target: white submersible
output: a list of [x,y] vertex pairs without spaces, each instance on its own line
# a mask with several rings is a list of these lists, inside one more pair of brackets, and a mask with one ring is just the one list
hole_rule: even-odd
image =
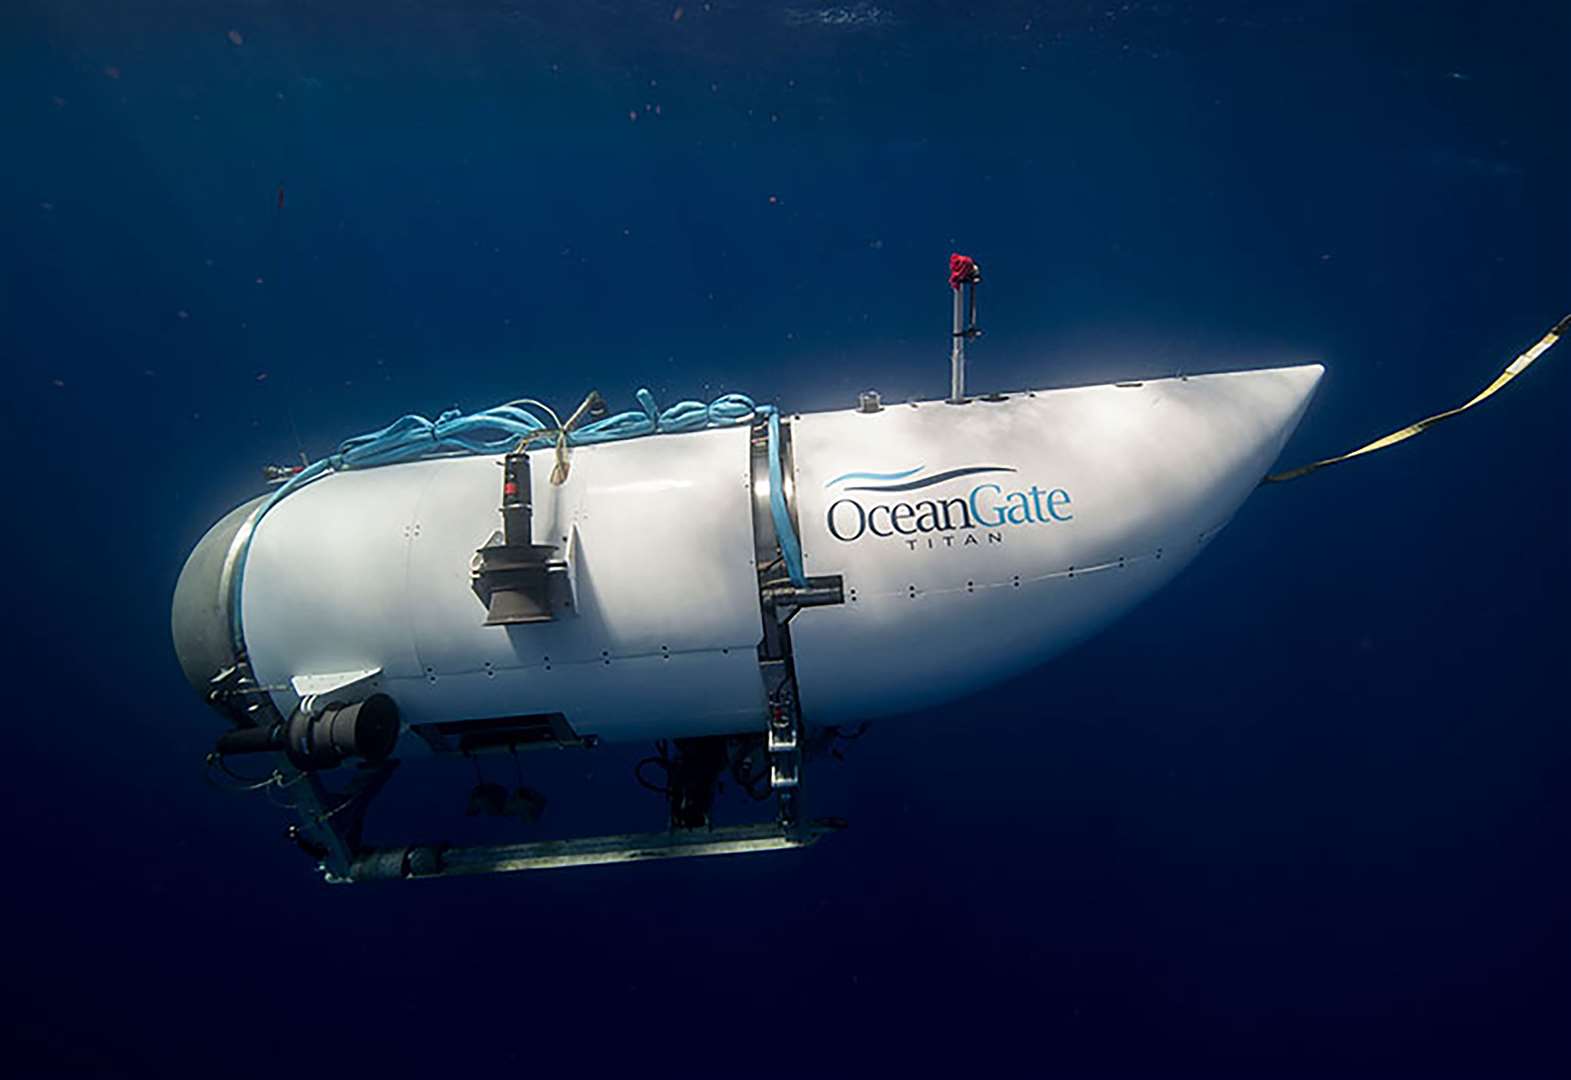
[[[416,453],[358,465],[362,443],[224,517],[196,546],[175,589],[175,646],[187,678],[231,723],[212,760],[264,753],[302,812],[293,834],[332,881],[401,878],[802,846],[835,823],[803,818],[799,801],[805,751],[821,733],[956,698],[1040,664],[1127,611],[1187,565],[1262,480],[1301,417],[1324,369],[1317,365],[967,397],[963,345],[974,333],[974,263],[955,287],[955,345],[950,399],[885,406],[869,393],[855,410],[785,415],[730,398],[674,424],[648,406],[644,437],[596,439],[586,413],[489,442],[486,454],[443,436],[474,417],[427,423]],[[402,755],[464,756],[666,739],[677,753],[661,752],[673,827],[664,833],[468,848],[362,844],[364,810]],[[778,799],[769,824],[716,827],[709,818],[715,780],[725,773]],[[327,781],[341,763],[357,764],[341,791]],[[970,320],[961,318],[961,289],[973,290]]]

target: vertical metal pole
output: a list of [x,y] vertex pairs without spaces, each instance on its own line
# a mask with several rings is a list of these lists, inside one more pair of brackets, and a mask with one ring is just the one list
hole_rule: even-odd
[[949,400],[952,404],[965,401],[965,327],[964,286],[953,288],[953,313],[951,393]]

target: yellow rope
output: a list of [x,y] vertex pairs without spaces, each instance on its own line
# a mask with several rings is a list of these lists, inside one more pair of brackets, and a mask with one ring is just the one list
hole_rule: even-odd
[[1281,472],[1267,475],[1261,483],[1278,483],[1296,479],[1322,469],[1402,442],[1426,430],[1439,422],[1458,415],[1490,397],[1528,367],[1562,337],[1571,334],[1571,314],[1559,321],[1538,343],[1519,356],[1488,385],[1465,404],[1418,421],[1351,451]]

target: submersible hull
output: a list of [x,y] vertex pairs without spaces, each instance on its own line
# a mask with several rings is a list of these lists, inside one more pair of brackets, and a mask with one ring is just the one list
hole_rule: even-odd
[[[389,695],[428,750],[454,749],[441,726],[520,716],[548,717],[575,737],[625,741],[765,730],[772,677],[761,660],[771,602],[791,608],[790,641],[796,691],[805,724],[841,724],[950,700],[1039,664],[1105,625],[1170,579],[1217,533],[1270,467],[1304,411],[1323,368],[1306,366],[1002,395],[958,404],[938,401],[782,417],[784,495],[808,579],[832,587],[832,602],[794,604],[780,572],[758,429],[740,426],[572,448],[566,480],[551,483],[552,454],[530,455],[531,543],[556,552],[538,620],[488,626],[485,598],[475,589],[475,551],[498,526],[499,457],[454,457],[331,474],[287,496],[255,522],[260,500],[217,525],[193,553],[176,593],[175,643],[192,684],[205,689],[239,654],[283,717],[314,692],[352,685]],[[228,596],[236,550],[248,539],[242,589]]]

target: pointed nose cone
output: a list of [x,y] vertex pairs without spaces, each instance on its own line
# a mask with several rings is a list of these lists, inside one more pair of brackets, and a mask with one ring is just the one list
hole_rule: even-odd
[[1310,364],[1297,366],[1207,377],[1190,381],[1214,384],[1207,388],[1217,396],[1215,408],[1229,410],[1238,415],[1244,426],[1255,429],[1258,454],[1251,460],[1250,467],[1257,474],[1256,481],[1270,469],[1300,422],[1324,373],[1323,364]]
[[[1162,456],[1170,464],[1153,470],[1169,488],[1168,500],[1175,515],[1194,518],[1203,528],[1225,521],[1271,468],[1299,423],[1325,370],[1321,364],[1201,376],[1165,383],[1159,411],[1167,413],[1156,426],[1168,449]],[[1185,502],[1191,503],[1188,515],[1181,513]]]
[[1275,376],[1288,387],[1291,396],[1290,417],[1287,421],[1290,432],[1300,421],[1325,372],[1325,367],[1317,362],[1288,368],[1276,369],[1260,373]]
[[1100,559],[1108,553],[1162,549],[1169,568],[1183,563],[1172,559],[1181,552],[1192,553],[1226,523],[1272,467],[1301,419],[1325,369],[1319,364],[1165,379],[1138,386],[1093,387],[1047,395],[1046,413],[1054,429],[1036,458],[1075,483],[1063,483],[1078,504],[1075,558]]

